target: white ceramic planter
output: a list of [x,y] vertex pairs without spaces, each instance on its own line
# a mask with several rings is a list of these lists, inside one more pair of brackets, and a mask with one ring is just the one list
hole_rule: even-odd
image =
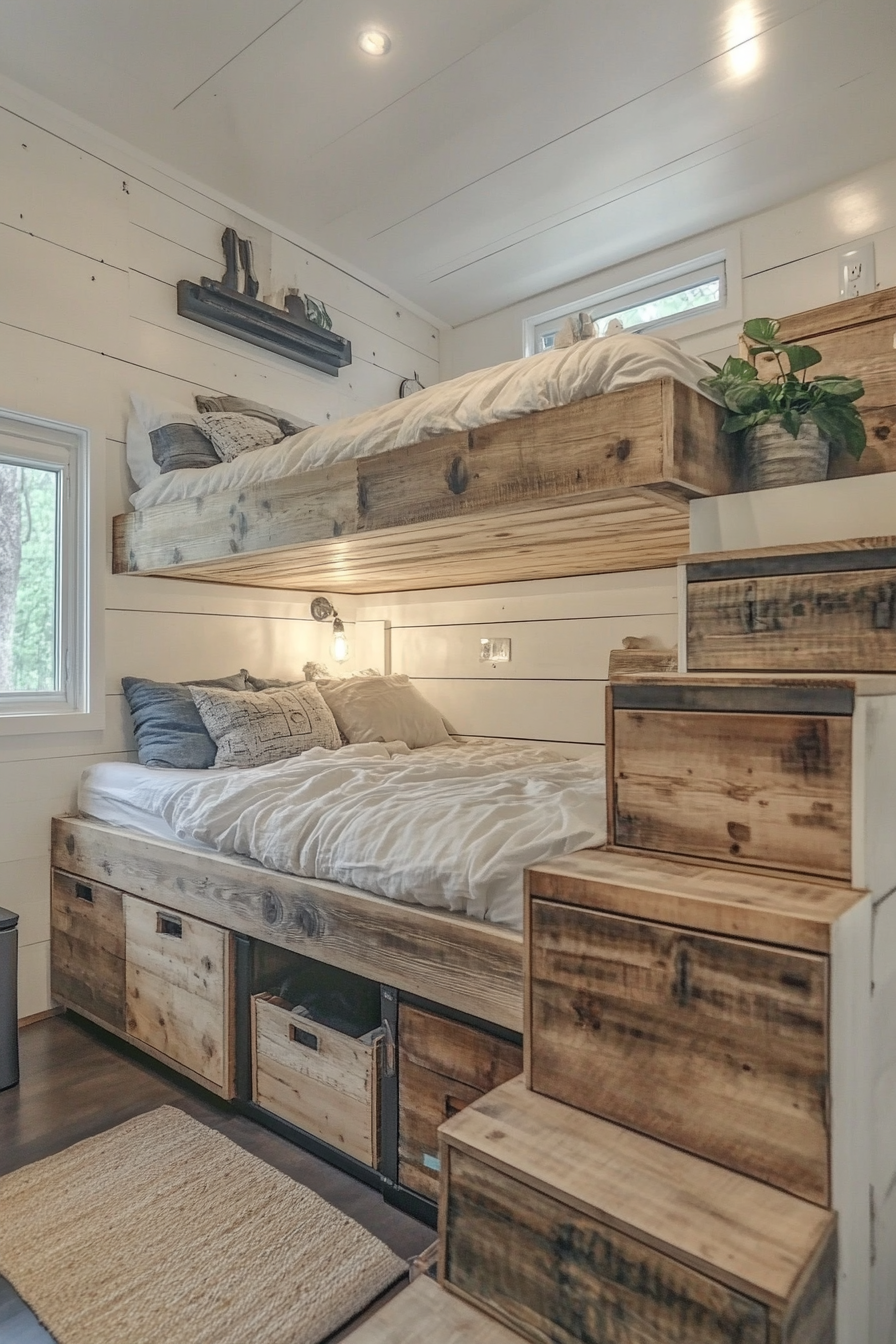
[[744,484],[747,489],[759,489],[824,480],[827,475],[829,459],[829,444],[813,421],[806,419],[802,423],[798,437],[794,439],[782,426],[779,420],[773,420],[747,431],[744,437]]

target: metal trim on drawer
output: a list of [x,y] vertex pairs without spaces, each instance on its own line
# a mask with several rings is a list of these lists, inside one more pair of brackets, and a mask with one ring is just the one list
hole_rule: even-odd
[[885,549],[748,557],[736,559],[689,563],[685,564],[687,583],[693,583],[740,578],[784,576],[802,574],[847,572],[896,567],[896,548]]
[[611,689],[614,709],[636,710],[703,711],[725,713],[763,713],[800,714],[820,716],[851,716],[854,711],[855,695],[852,687],[824,685],[813,686],[745,685],[675,685],[614,683]]

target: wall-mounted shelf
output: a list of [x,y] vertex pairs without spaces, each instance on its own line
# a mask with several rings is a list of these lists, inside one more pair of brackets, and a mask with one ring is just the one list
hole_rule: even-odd
[[180,315],[336,377],[340,368],[352,364],[351,342],[308,321],[204,277],[201,283],[182,279],[177,286],[177,310]]

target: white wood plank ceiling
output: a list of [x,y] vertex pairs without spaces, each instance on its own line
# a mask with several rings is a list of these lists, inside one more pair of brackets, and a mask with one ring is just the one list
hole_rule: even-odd
[[[0,71],[348,260],[453,325],[615,262],[795,197],[896,154],[893,88],[896,66],[895,0],[458,0],[130,0],[0,0]],[[356,45],[359,31],[373,25],[388,32],[393,48],[384,58],[368,58]],[[855,237],[875,228],[875,202],[867,199],[855,208]]]

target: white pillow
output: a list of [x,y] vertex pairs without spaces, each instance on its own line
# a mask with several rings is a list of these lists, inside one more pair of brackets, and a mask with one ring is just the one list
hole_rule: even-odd
[[440,714],[410,682],[406,675],[393,674],[385,676],[360,676],[343,680],[319,681],[316,685],[331,711],[339,728],[350,743],[404,741],[410,749],[427,747],[450,739]]
[[128,420],[126,435],[126,454],[129,471],[136,485],[141,488],[149,484],[160,475],[160,469],[153,457],[151,441],[148,434],[136,412],[132,410]]
[[207,731],[217,746],[215,766],[258,766],[297,756],[317,746],[334,751],[342,745],[336,722],[316,687],[309,682],[280,689],[243,692],[189,685],[190,692]]

